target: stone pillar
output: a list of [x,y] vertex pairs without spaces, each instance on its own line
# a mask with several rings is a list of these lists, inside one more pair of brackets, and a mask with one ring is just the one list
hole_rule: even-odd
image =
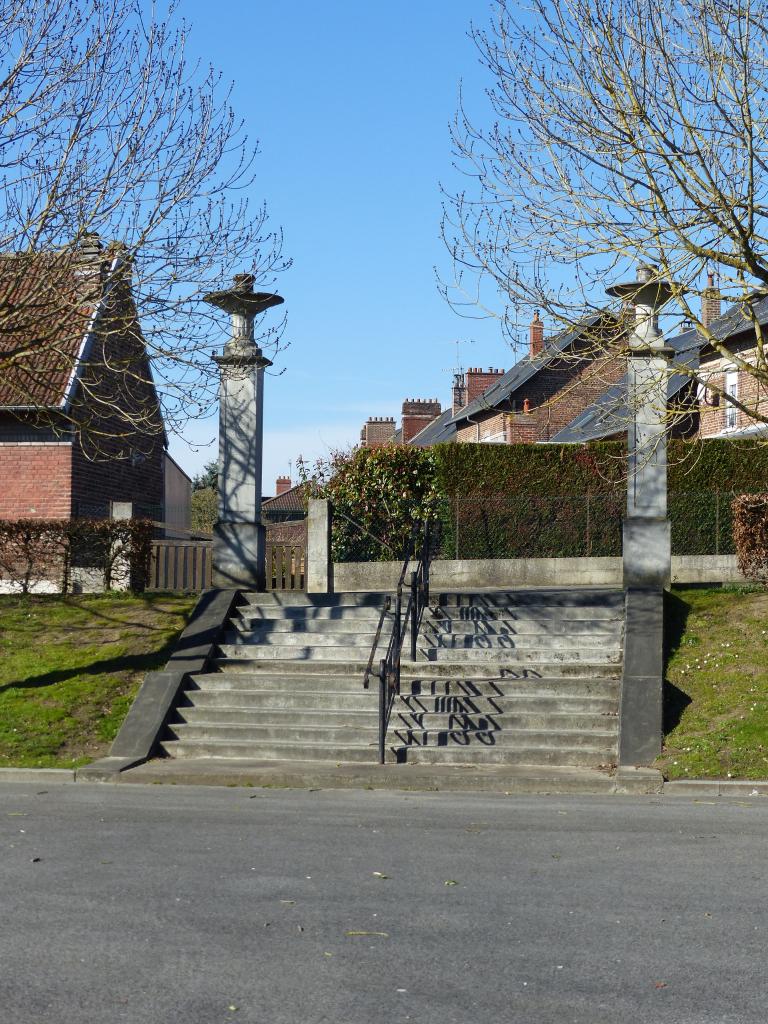
[[213,532],[212,580],[214,588],[265,590],[265,531],[261,521],[262,456],[263,452],[263,389],[264,369],[271,364],[253,340],[253,319],[256,314],[283,301],[279,295],[253,292],[253,275],[235,275],[234,288],[205,295],[205,301],[231,314],[232,337],[224,347],[223,354],[215,358],[221,372],[219,430],[218,519]]
[[628,452],[627,511],[623,526],[623,576],[625,591],[625,620],[624,655],[619,713],[619,765],[624,766],[649,765],[661,751],[663,710],[663,592],[671,577],[670,525],[667,516],[667,401],[670,348],[665,347],[658,325],[658,311],[672,296],[675,287],[669,282],[660,280],[657,267],[639,266],[636,281],[610,287],[607,293],[635,306],[635,320],[629,340],[628,369]]
[[671,576],[670,526],[667,517],[667,398],[670,349],[665,346],[658,325],[658,311],[672,295],[672,285],[658,279],[658,271],[655,267],[640,266],[637,281],[608,288],[608,295],[619,297],[635,305],[635,322],[629,341],[628,370],[628,451],[627,512],[623,527],[623,575],[625,588],[663,588],[669,584]]
[[332,593],[331,527],[331,518],[330,503],[323,499],[310,499],[308,506],[307,529],[307,556],[306,587],[307,593]]

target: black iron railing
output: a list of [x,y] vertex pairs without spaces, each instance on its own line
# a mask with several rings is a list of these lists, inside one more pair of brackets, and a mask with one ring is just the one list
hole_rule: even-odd
[[[423,611],[429,600],[429,563],[431,552],[430,527],[428,523],[414,529],[409,540],[395,595],[393,621],[385,655],[379,662],[379,729],[378,742],[379,764],[385,764],[386,737],[392,708],[396,696],[400,691],[400,667],[405,636],[410,628],[410,660],[415,663],[417,655],[417,640]],[[386,614],[392,608],[392,598],[388,596],[384,603],[364,679],[363,684],[367,689]],[[407,603],[403,606],[404,591],[407,585],[408,592]],[[415,564],[415,568],[409,572],[409,567]]]

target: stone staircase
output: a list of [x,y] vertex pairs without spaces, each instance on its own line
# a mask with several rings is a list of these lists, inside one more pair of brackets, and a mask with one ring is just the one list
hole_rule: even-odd
[[[416,663],[402,662],[401,693],[393,705],[387,742],[389,760],[403,762],[598,766],[616,760],[618,695],[623,631],[623,593],[596,588],[592,590],[553,590],[434,595],[421,623]],[[368,691],[361,685],[384,599],[382,594],[309,595],[287,593],[243,594],[209,672],[191,677],[161,747],[169,757],[375,762],[377,758],[378,682],[374,676]],[[381,658],[393,623],[388,613],[377,658]]]

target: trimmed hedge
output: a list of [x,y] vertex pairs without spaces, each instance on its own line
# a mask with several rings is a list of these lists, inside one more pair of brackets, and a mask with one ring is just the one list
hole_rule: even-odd
[[[446,444],[424,449],[407,446],[385,446],[336,456],[331,479],[319,492],[330,499],[341,514],[335,517],[333,546],[335,560],[389,559],[414,520],[428,514],[440,522],[442,556],[465,558],[613,555],[621,554],[621,525],[626,501],[626,447],[623,441],[612,441],[578,445],[530,445]],[[759,441],[713,440],[686,441],[675,439],[668,444],[668,481],[673,553],[680,554],[734,553],[731,500],[735,494],[768,491],[768,445]]]
[[104,573],[104,587],[108,591],[117,578],[119,566],[127,566],[129,589],[139,592],[145,589],[148,581],[154,525],[151,521],[138,519],[121,520],[68,519],[58,520],[20,519],[16,520],[0,520],[0,577],[16,585],[22,593],[27,593],[40,581],[52,582],[63,594],[69,592],[72,585],[72,570],[76,567],[96,568]]

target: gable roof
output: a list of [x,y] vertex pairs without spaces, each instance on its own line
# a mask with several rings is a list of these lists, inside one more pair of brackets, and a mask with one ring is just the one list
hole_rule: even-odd
[[409,444],[424,447],[455,440],[457,429],[453,420],[453,411],[450,407],[410,439]]
[[262,501],[262,511],[267,513],[290,512],[305,512],[305,491],[310,485],[306,483],[298,483],[281,494]]
[[523,357],[509,370],[502,375],[483,393],[459,411],[449,420],[454,425],[474,415],[498,407],[501,403],[506,401],[523,385],[557,358],[587,330],[592,327],[604,317],[606,313],[598,313],[584,319],[572,328],[565,329],[546,339],[544,350],[533,357],[529,354]]
[[[628,385],[626,374],[621,380],[607,389],[595,402],[580,413],[568,424],[547,441],[539,443],[577,443],[601,439],[626,430],[631,415],[627,397]],[[669,345],[676,348],[679,359],[694,368],[698,367],[699,347],[695,344],[696,332],[689,331],[669,341]],[[674,373],[668,378],[667,402],[677,396],[692,379],[687,373]]]
[[[618,383],[610,387],[591,405],[584,410],[550,439],[538,443],[579,443],[603,438],[626,431],[630,413],[627,398],[627,379],[626,374]],[[675,350],[676,361],[695,369],[707,347],[705,340],[695,329],[689,329],[667,340],[667,344]],[[734,304],[727,309],[724,314],[710,325],[710,330],[714,337],[723,341],[735,337],[751,328],[751,322],[744,317],[740,304]],[[671,373],[668,383],[668,401],[676,397],[692,379],[687,373]],[[768,324],[768,297],[757,301],[754,309],[761,325]]]
[[[64,408],[71,397],[79,370],[87,353],[93,329],[105,302],[107,289],[101,297],[88,301],[83,298],[82,284],[78,279],[75,257],[72,253],[33,253],[0,255],[0,407],[11,409]],[[115,268],[118,261],[115,257],[111,269]]]

